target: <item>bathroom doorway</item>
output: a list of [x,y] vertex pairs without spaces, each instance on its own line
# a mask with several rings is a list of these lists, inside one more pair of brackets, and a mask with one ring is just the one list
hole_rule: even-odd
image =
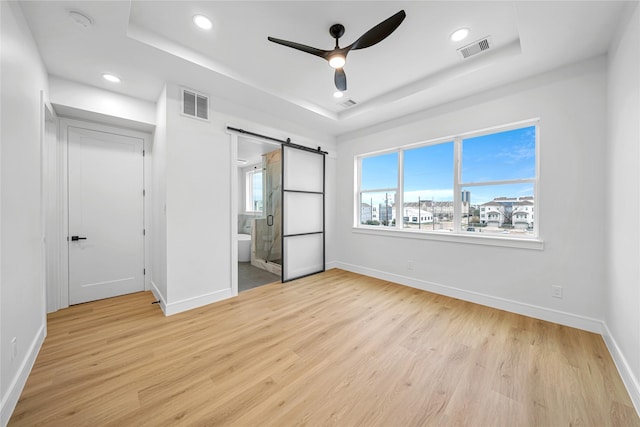
[[282,183],[281,148],[279,144],[246,137],[239,137],[237,146],[238,192],[238,292],[240,292],[270,283],[281,281],[282,225],[281,211]]

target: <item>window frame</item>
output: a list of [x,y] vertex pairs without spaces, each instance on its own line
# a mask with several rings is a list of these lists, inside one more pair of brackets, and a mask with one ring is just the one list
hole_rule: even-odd
[[[253,168],[245,172],[245,203],[244,207],[246,213],[258,214],[262,214],[264,211],[264,199],[263,202],[263,210],[255,210],[253,204],[254,199],[253,197],[254,193],[253,188],[254,176],[257,172],[263,175],[263,172],[261,168]],[[247,208],[251,207],[251,209]],[[263,184],[264,187],[264,181]]]
[[[388,149],[356,155],[354,160],[354,169],[355,179],[353,231],[357,233],[388,235],[433,240],[456,241],[475,244],[537,249],[543,249],[543,241],[540,236],[540,204],[539,191],[540,151],[540,118],[534,118],[512,123],[404,145]],[[404,206],[404,151],[421,147],[449,142],[453,141],[453,174],[453,230],[449,232],[407,229],[403,228],[403,219],[402,212],[398,213],[398,206]],[[533,187],[533,194],[536,211],[532,236],[490,235],[462,230],[462,190],[477,186],[519,184],[530,183]],[[535,178],[530,178],[474,182],[462,182],[462,140],[523,128],[535,126]],[[392,153],[398,153],[398,166],[397,188],[373,189],[363,189],[361,180],[363,159]],[[396,225],[380,226],[361,224],[360,220],[362,193],[391,191],[395,192]]]
[[[381,156],[398,152],[396,149],[390,149],[376,152],[361,156],[356,156],[356,169],[355,167],[357,186],[357,190],[355,195],[356,209],[354,213],[354,222],[358,227],[362,210],[361,202],[362,198],[362,193],[377,193],[388,192],[396,194],[396,204],[400,185],[399,176],[396,182],[397,187],[365,189],[364,192],[361,188],[362,176],[361,172],[362,168],[362,159],[369,157]],[[398,175],[401,175],[401,170],[400,168],[402,164],[401,155],[401,151],[398,154]],[[370,225],[363,225],[366,227],[392,229],[396,227],[391,225],[381,227]],[[375,212],[371,205],[372,212]],[[381,215],[379,211],[377,215]]]

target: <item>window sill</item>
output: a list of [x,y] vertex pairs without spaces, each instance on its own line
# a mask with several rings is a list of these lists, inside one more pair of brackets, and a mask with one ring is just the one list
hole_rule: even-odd
[[371,227],[353,227],[352,231],[357,234],[364,234],[402,238],[459,243],[488,246],[507,247],[525,249],[540,250],[544,250],[544,241],[534,238],[522,238],[491,236],[482,236],[470,234],[429,232],[399,230],[393,229],[382,229]]

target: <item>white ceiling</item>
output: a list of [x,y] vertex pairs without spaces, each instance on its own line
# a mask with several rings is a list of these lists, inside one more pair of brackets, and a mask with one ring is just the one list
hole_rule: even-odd
[[[625,2],[613,1],[468,1],[252,1],[22,1],[21,6],[50,74],[151,101],[156,101],[165,81],[172,81],[230,102],[247,106],[330,134],[337,135],[418,111],[532,75],[605,53],[625,10]],[[402,9],[408,16],[394,33],[377,45],[350,53],[344,68],[348,81],[348,90],[340,101],[334,98],[333,70],[321,58],[269,42],[267,35],[329,50],[335,45],[327,30],[333,23],[340,23],[347,27],[339,45],[347,46],[369,29]],[[492,36],[492,49],[464,60],[457,49],[485,36]],[[209,32],[198,29],[191,22],[196,12],[212,18],[214,28]],[[84,30],[69,18],[70,10],[81,11],[95,22]],[[469,27],[472,33],[466,40],[455,43],[447,38],[456,28]],[[122,83],[114,85],[101,80],[102,72],[110,72],[122,77]],[[348,109],[339,104],[349,99],[358,103]]]

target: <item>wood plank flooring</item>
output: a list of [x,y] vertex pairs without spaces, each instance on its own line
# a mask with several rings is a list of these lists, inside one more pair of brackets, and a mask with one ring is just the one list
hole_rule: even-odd
[[432,426],[640,426],[640,422],[601,336],[334,269],[327,272],[284,284],[277,283],[243,292],[239,297],[165,318],[148,292],[74,306],[49,315],[47,337],[9,426],[298,426]]

